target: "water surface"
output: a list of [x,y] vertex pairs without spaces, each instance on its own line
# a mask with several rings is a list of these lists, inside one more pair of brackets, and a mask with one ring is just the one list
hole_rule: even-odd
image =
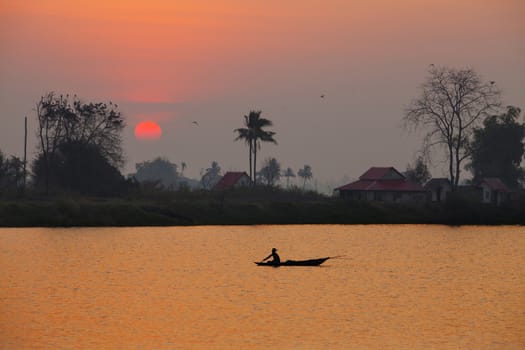
[[[0,349],[265,349],[269,348],[292,349],[525,349],[525,229],[521,227],[460,227],[404,225],[364,226],[309,225],[308,226],[250,226],[133,228],[0,229]],[[268,255],[273,246],[278,248],[282,260],[344,255],[344,258],[329,260],[321,267],[259,267],[252,263]]]

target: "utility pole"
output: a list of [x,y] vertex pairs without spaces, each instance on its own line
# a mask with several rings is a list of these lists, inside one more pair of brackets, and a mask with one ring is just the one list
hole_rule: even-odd
[[25,192],[26,188],[26,179],[27,175],[26,171],[27,155],[27,116],[25,116],[25,126],[24,145],[24,153],[23,172],[23,192]]

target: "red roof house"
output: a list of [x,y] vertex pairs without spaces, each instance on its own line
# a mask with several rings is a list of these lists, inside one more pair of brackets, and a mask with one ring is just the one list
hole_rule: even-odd
[[213,188],[213,190],[226,190],[239,187],[246,187],[251,185],[251,181],[249,177],[246,172],[227,172],[217,183]]
[[424,201],[426,196],[426,191],[422,186],[406,179],[404,175],[392,167],[372,167],[361,176],[358,181],[353,182],[335,189],[341,198],[355,200],[400,202],[407,201]]

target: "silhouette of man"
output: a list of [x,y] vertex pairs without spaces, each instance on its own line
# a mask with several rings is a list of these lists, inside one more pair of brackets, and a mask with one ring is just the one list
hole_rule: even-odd
[[271,264],[279,264],[280,262],[280,258],[278,254],[277,253],[276,254],[277,250],[276,248],[272,248],[272,253],[261,261],[265,261],[271,257],[274,259],[268,262]]

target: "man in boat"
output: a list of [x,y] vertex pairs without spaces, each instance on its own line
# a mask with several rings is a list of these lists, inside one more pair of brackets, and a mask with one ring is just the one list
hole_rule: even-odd
[[280,258],[278,254],[277,253],[276,254],[277,250],[276,248],[272,248],[272,253],[261,261],[265,261],[271,257],[274,259],[268,262],[271,264],[275,264],[276,265],[280,264]]

